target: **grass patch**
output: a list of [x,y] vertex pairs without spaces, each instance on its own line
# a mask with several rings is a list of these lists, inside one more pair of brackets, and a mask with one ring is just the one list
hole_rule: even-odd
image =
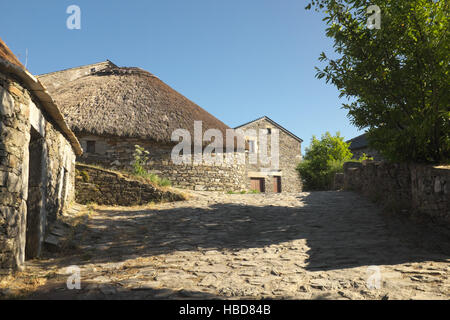
[[168,187],[172,186],[172,185],[171,181],[165,178],[162,178],[155,174],[150,172],[144,171],[140,172],[129,172],[129,174],[133,176],[138,178],[142,178],[145,182],[149,182],[154,185],[156,186],[163,187]]
[[257,190],[250,190],[248,191],[244,190],[237,192],[230,190],[231,191],[227,191],[227,194],[255,194],[259,194],[261,193]]

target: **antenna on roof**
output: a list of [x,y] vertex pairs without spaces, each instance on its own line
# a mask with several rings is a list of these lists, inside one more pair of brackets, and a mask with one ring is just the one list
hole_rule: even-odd
[[25,63],[25,67],[27,70],[28,56],[28,48],[26,48],[26,54]]

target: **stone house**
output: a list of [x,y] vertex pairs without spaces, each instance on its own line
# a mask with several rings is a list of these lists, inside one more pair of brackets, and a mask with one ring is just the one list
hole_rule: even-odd
[[253,121],[246,123],[235,128],[244,130],[244,132],[248,132],[253,129],[258,134],[254,135],[246,135],[245,138],[247,142],[247,158],[252,153],[257,153],[261,145],[259,134],[260,130],[265,130],[267,134],[267,142],[265,142],[267,151],[270,155],[272,148],[272,139],[269,138],[276,130],[278,131],[279,157],[278,163],[275,167],[273,162],[263,164],[259,158],[253,163],[247,159],[247,174],[250,189],[269,193],[292,192],[302,192],[302,183],[298,172],[296,168],[298,164],[302,160],[301,151],[301,143],[304,141],[271,119],[266,116],[264,116]]
[[22,268],[26,259],[38,257],[40,253],[47,226],[56,220],[74,198],[75,158],[83,153],[76,137],[66,124],[58,108],[40,81],[30,74],[0,38],[0,205],[0,271],[9,271]]

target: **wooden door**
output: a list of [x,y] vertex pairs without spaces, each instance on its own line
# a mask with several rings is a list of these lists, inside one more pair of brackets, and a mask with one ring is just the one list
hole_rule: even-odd
[[262,193],[266,192],[265,191],[265,182],[264,178],[251,178],[251,190],[256,190]]
[[281,187],[281,177],[279,176],[274,176],[273,179],[273,192],[276,193],[280,193],[282,192]]

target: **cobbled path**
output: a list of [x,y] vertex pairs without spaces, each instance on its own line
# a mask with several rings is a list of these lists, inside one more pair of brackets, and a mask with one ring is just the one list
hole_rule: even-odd
[[[322,192],[269,195],[234,195],[196,191],[188,201],[155,205],[147,208],[122,208],[96,207],[82,228],[78,228],[73,240],[76,248],[62,256],[58,255],[29,263],[28,273],[46,272],[48,280],[28,298],[51,299],[304,299],[450,299],[450,234],[394,216],[385,214],[373,204],[355,193],[347,192]],[[81,268],[81,290],[68,290],[66,268],[75,264]]]

